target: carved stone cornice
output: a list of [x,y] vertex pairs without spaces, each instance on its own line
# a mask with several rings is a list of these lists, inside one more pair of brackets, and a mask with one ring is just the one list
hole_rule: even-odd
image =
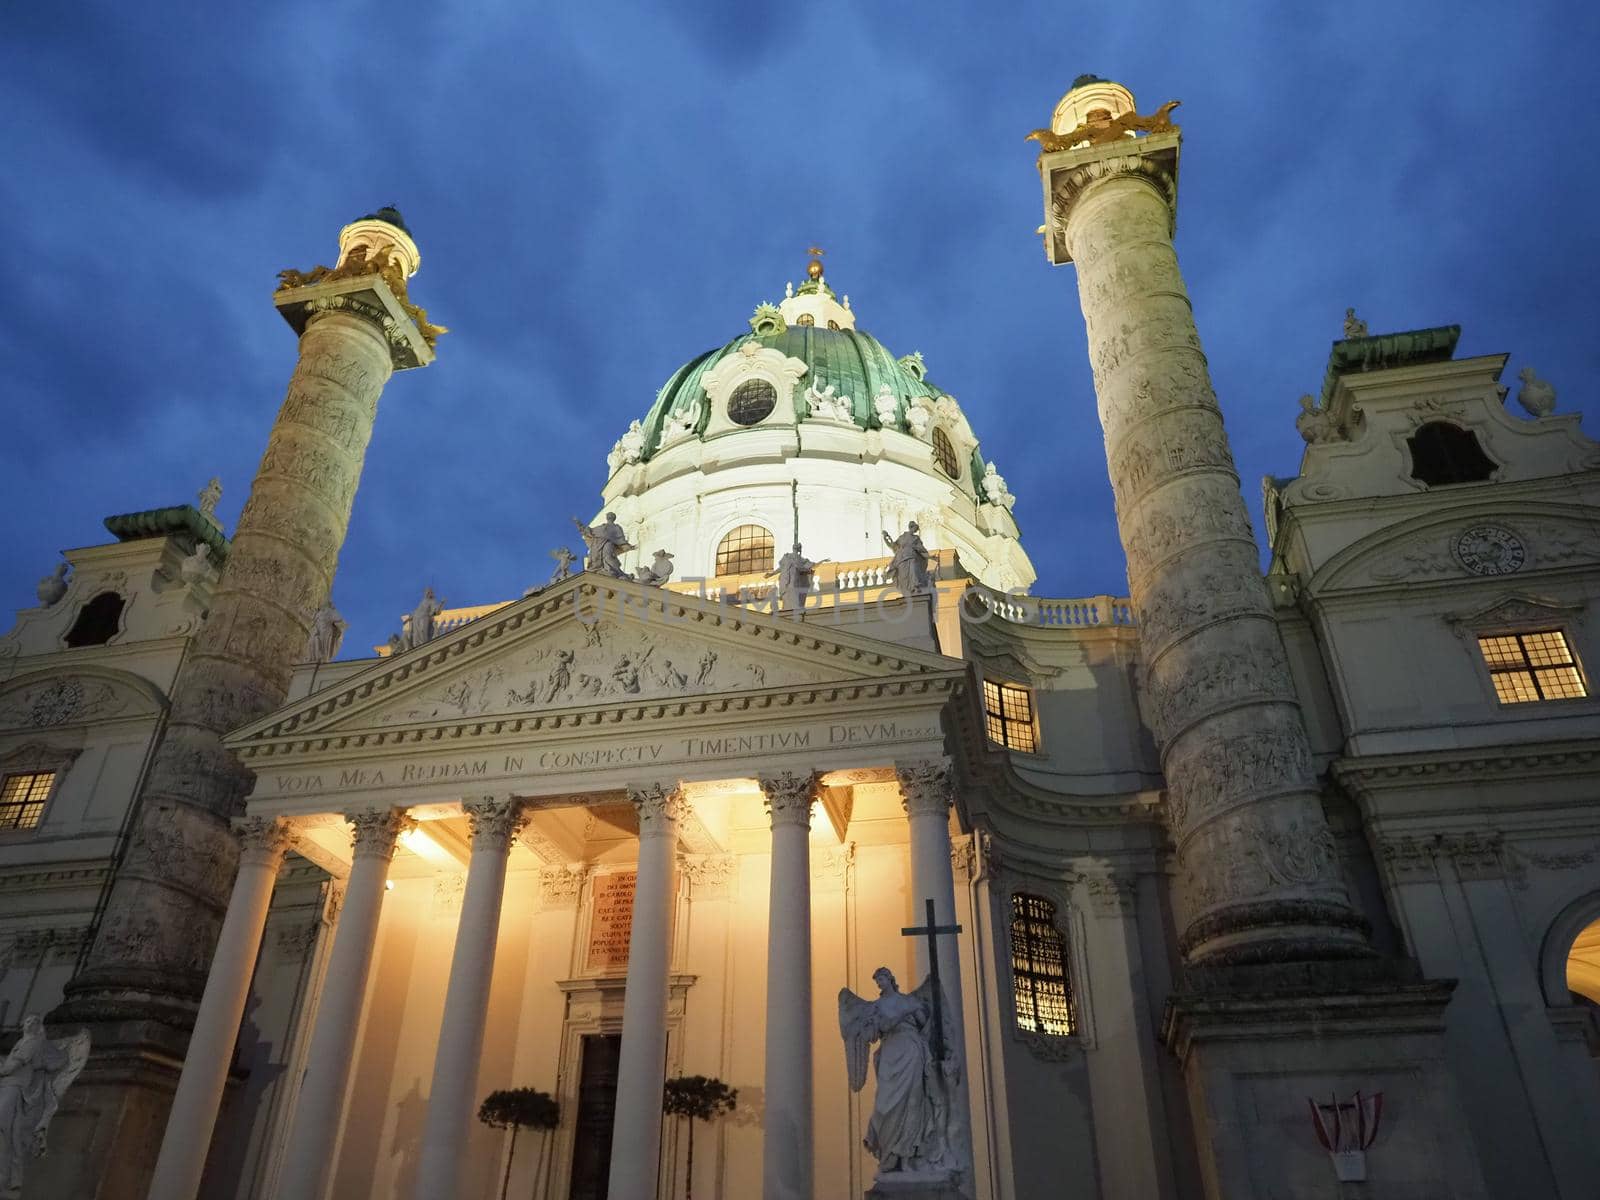
[[244,817],[235,821],[233,827],[241,846],[240,864],[260,865],[275,869],[281,864],[284,854],[295,845],[299,836],[290,822],[282,818]]
[[1505,878],[1508,874],[1502,853],[1503,835],[1497,832],[1467,831],[1463,833],[1437,835],[1438,851],[1452,862],[1461,881],[1479,881]]
[[674,833],[677,822],[691,811],[680,784],[675,781],[671,783],[654,783],[628,786],[627,795],[637,814],[640,826],[640,836],[662,836]]
[[364,810],[347,815],[346,819],[354,827],[352,848],[354,857],[378,857],[388,861],[393,857],[399,836],[415,827],[417,822],[400,809]]
[[473,853],[484,850],[508,851],[511,841],[531,819],[532,814],[519,799],[503,799],[490,796],[464,801],[461,806],[470,828]]
[[1541,743],[1537,745],[1453,748],[1398,755],[1379,755],[1335,760],[1329,767],[1332,777],[1351,793],[1369,800],[1386,789],[1425,786],[1459,787],[1463,777],[1525,779],[1530,775],[1587,774],[1600,762],[1600,739],[1586,739],[1578,741]]
[[773,828],[785,825],[809,828],[812,809],[817,798],[819,784],[817,774],[799,775],[785,771],[775,776],[763,776],[758,781],[764,796],[764,802]]
[[947,759],[930,759],[895,763],[895,769],[900,788],[903,808],[909,817],[930,815],[946,817],[954,799],[954,787],[951,767]]

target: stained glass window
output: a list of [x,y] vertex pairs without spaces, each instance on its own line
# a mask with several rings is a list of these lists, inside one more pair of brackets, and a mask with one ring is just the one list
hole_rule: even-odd
[[1016,1019],[1019,1029],[1028,1032],[1056,1035],[1069,1035],[1076,1031],[1076,1018],[1070,979],[1066,959],[1066,943],[1055,922],[1056,906],[1045,898],[1025,893],[1013,893],[1012,898],[1011,943]]
[[1586,697],[1588,693],[1580,671],[1563,633],[1555,629],[1502,635],[1479,636],[1478,644],[1490,674],[1498,700],[1506,704]]

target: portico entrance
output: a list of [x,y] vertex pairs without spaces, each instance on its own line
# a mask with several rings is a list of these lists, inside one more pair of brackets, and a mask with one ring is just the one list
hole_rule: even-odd
[[[652,1200],[677,1166],[672,1130],[662,1146],[661,1091],[669,1071],[715,1075],[740,1088],[743,1105],[695,1167],[721,1177],[727,1194],[810,1198],[817,1169],[840,1184],[859,1177],[859,1135],[830,1123],[826,1147],[814,1138],[812,1096],[844,1067],[813,1055],[813,1034],[840,983],[862,988],[881,962],[912,966],[898,932],[933,895],[943,924],[955,918],[941,710],[965,672],[932,653],[610,580],[580,577],[364,671],[233,736],[233,747],[258,775],[247,828],[265,846],[254,874],[241,872],[237,903],[260,907],[287,846],[345,883],[323,990],[299,1017],[311,1029],[307,1069],[284,1104],[275,1197],[409,1194],[389,1164],[415,1161],[414,1196],[476,1196],[503,1165],[499,1139],[472,1119],[489,1089],[539,1085],[564,1105],[540,1196]],[[843,861],[849,879],[870,870],[873,885],[850,898],[845,927],[816,930],[810,897],[819,864]],[[248,966],[261,924],[231,918],[218,961]],[[425,1119],[402,1129],[394,1096],[424,1097]],[[513,1171],[523,1195],[536,1185],[527,1161]],[[610,685],[594,673],[601,661],[613,663]],[[610,1121],[611,1147],[590,1134]],[[962,1008],[958,966],[949,1001]],[[577,691],[595,702],[559,704]],[[941,961],[960,962],[953,939]]]

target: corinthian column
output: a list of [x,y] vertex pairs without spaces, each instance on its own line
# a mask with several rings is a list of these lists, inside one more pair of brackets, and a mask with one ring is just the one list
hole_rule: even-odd
[[472,833],[472,847],[435,1059],[415,1194],[418,1200],[455,1200],[466,1144],[476,1107],[476,1090],[505,884],[507,859],[512,840],[529,820],[521,801],[486,798],[462,803]]
[[295,666],[302,657],[312,616],[329,595],[380,393],[393,370],[431,362],[430,340],[438,331],[406,300],[405,278],[416,270],[420,255],[396,212],[385,210],[341,230],[339,264],[307,273],[286,272],[275,303],[301,338],[299,358],[219,579],[209,615],[192,643],[173,686],[170,720],[136,804],[129,851],[120,866],[84,968],[66,987],[67,1000],[51,1021],[89,1025],[95,1036],[91,1061],[67,1105],[93,1109],[97,1117],[83,1128],[126,1131],[81,1147],[64,1147],[60,1158],[72,1161],[81,1150],[107,1171],[112,1161],[134,1195],[142,1189],[154,1155],[145,1132],[163,1120],[173,1081],[164,1063],[181,1058],[210,964],[238,857],[227,820],[240,811],[252,777],[221,744],[225,734],[282,704]]
[[238,873],[170,1112],[149,1193],[149,1200],[192,1200],[197,1194],[237,1037],[279,868],[295,836],[283,819],[248,818],[237,825],[241,849]]
[[327,1189],[353,1065],[361,1012],[376,941],[389,867],[400,835],[415,824],[398,809],[358,813],[349,818],[355,829],[352,865],[316,1012],[306,1069],[300,1081],[276,1193],[278,1200],[321,1200]]
[[674,855],[678,822],[687,813],[687,804],[677,786],[655,785],[629,788],[629,798],[638,815],[640,829],[638,861],[630,934],[608,1195],[614,1200],[652,1200],[656,1197],[667,1040],[668,973]]
[[770,880],[763,1139],[763,1200],[811,1200],[813,1193],[813,1101],[810,874],[809,847],[811,813],[816,794],[816,778],[784,774],[759,779],[771,822],[772,852]]
[[1039,163],[1046,194],[1046,248],[1052,263],[1075,262],[1100,415],[1146,670],[1143,702],[1159,743],[1187,911],[1180,946],[1192,964],[1357,956],[1368,953],[1362,923],[1348,902],[1312,772],[1310,752],[1280,636],[1261,580],[1259,557],[1172,241],[1179,135],[1163,111],[1154,118],[1136,117],[1131,93],[1117,84],[1091,79],[1060,102]]

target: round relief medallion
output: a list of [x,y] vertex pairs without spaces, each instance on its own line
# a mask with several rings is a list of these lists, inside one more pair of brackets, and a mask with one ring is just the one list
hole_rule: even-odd
[[1526,562],[1526,549],[1521,539],[1511,531],[1497,525],[1481,525],[1467,528],[1456,538],[1453,548],[1455,557],[1464,568],[1473,573],[1488,576],[1509,574],[1519,570]]
[[40,727],[51,726],[66,722],[78,713],[84,702],[84,688],[77,679],[66,679],[53,682],[32,695],[30,714],[33,724]]

